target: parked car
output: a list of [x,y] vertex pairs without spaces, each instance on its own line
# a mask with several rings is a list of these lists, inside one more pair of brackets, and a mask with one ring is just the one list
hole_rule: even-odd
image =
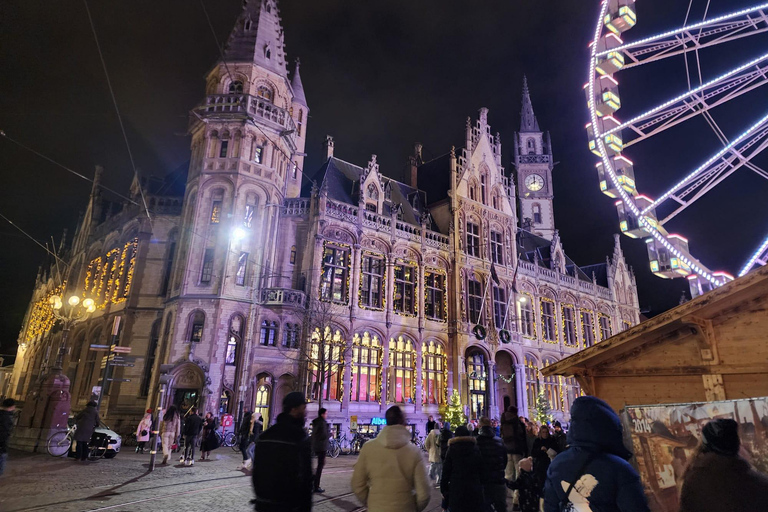
[[[122,445],[122,436],[110,429],[105,423],[101,422],[95,430],[90,442],[92,449],[92,456],[99,457],[103,457],[109,459],[113,458],[120,452]],[[68,456],[73,458],[75,455],[74,445],[70,449]],[[74,418],[70,417],[68,423],[70,429],[75,423]]]

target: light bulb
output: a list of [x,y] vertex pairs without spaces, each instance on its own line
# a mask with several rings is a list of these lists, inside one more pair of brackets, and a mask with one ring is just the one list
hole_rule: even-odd
[[233,240],[238,241],[242,240],[243,239],[247,236],[247,232],[243,228],[239,227],[237,227],[232,230],[232,236]]
[[51,306],[55,305],[56,303],[61,301],[61,298],[57,295],[53,295],[49,298],[49,302]]
[[80,298],[76,295],[72,295],[68,300],[68,302],[71,306],[75,306],[80,302]]
[[93,299],[89,298],[87,298],[83,300],[83,306],[87,309],[89,309],[94,303]]
[[96,308],[95,304],[91,303],[90,305],[86,307],[86,311],[89,313],[93,313],[94,312]]

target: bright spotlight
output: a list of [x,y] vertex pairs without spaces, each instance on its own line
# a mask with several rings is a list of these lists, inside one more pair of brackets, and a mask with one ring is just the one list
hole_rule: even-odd
[[239,227],[233,229],[232,233],[232,237],[234,241],[239,241],[243,239],[247,236],[247,232],[243,228]]

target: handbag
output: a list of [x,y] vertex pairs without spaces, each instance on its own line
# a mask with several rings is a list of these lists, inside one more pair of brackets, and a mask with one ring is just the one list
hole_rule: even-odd
[[560,502],[559,510],[562,512],[568,512],[574,510],[569,500],[569,496],[573,488],[578,481],[585,472],[587,467],[597,454],[590,452],[587,458],[579,470],[575,477],[573,482],[569,486],[564,497]]
[[148,431],[146,430],[141,430],[140,435],[142,436],[146,436],[148,435]]

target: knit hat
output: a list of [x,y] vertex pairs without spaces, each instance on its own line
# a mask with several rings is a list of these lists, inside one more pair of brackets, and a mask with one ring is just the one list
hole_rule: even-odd
[[282,402],[283,410],[285,412],[289,412],[293,409],[302,405],[307,404],[303,394],[300,392],[291,392],[285,396]]
[[455,435],[457,437],[468,436],[471,434],[466,426],[460,426],[456,428]]
[[524,471],[528,472],[532,472],[533,470],[533,460],[530,456],[526,458],[522,459],[519,462],[519,468]]
[[154,411],[150,408],[146,410],[147,415],[148,414],[150,414]]
[[732,419],[716,419],[706,424],[702,431],[702,442],[706,450],[710,451],[723,455],[728,455],[732,456],[738,453],[740,445],[740,441],[738,433],[738,423]]

